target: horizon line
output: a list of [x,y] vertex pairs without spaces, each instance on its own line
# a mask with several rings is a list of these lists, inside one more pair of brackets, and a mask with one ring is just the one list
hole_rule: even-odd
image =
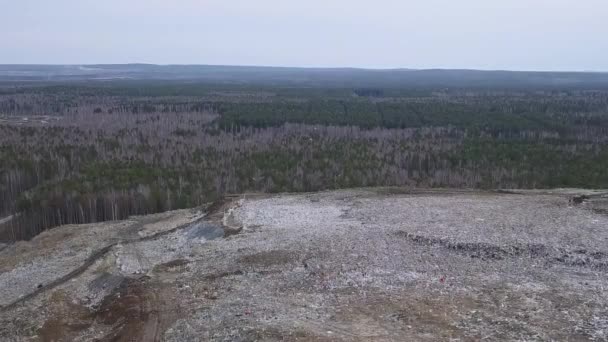
[[290,69],[329,70],[352,70],[375,71],[470,71],[493,72],[511,72],[534,73],[608,73],[608,70],[599,70],[553,69],[549,70],[527,69],[486,68],[452,67],[428,67],[420,68],[398,67],[367,67],[345,66],[294,66],[272,65],[238,64],[207,64],[185,63],[157,63],[135,62],[129,62],[127,63],[0,63],[0,67],[3,66],[55,66],[59,67],[64,66],[122,66],[137,65],[167,67],[193,66],[212,67],[256,68]]

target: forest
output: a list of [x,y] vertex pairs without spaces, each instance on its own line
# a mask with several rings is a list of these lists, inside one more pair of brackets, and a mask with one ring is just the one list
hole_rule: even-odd
[[574,83],[516,83],[492,79],[492,85],[470,86],[471,80],[459,88],[451,77],[450,86],[373,80],[366,84],[366,79],[318,85],[307,82],[218,82],[206,80],[51,80],[5,80],[0,83],[0,241],[7,242],[28,239],[54,226],[123,219],[130,216],[205,205],[227,194],[250,192],[295,192],[375,186],[475,188],[490,189],[574,187],[608,188],[608,86],[597,77]]

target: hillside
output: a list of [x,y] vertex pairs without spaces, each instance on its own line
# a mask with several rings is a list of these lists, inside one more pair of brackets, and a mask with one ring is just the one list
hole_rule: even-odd
[[[28,242],[20,242],[0,250],[0,339],[134,341],[182,341],[186,340],[235,341],[381,341],[414,340],[442,341],[455,340],[604,340],[608,338],[607,286],[608,258],[608,199],[598,192],[575,190],[488,192],[453,190],[416,191],[399,188],[378,188],[302,194],[240,195],[205,209],[206,215],[193,209],[89,225],[63,226],[43,233]],[[568,203],[574,194],[592,195],[580,204]]]

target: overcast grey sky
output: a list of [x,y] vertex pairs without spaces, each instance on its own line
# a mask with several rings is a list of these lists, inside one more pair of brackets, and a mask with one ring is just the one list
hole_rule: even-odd
[[47,63],[56,64],[123,63],[263,65],[286,66],[342,66],[384,68],[457,68],[543,70],[589,70],[608,71],[608,0],[378,0],[368,1],[346,0],[91,0],[0,0],[0,63]]

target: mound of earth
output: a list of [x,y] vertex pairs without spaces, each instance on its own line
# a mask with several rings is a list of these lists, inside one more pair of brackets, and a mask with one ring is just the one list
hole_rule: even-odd
[[[134,218],[125,221],[61,227],[43,233],[32,240],[11,245],[0,250],[0,341],[371,341],[584,340],[608,340],[608,201],[607,197],[573,190],[486,192],[445,190],[415,191],[383,188],[336,191],[310,194],[241,195],[202,211],[185,210]],[[574,195],[585,195],[587,200],[578,204],[568,200]]]

